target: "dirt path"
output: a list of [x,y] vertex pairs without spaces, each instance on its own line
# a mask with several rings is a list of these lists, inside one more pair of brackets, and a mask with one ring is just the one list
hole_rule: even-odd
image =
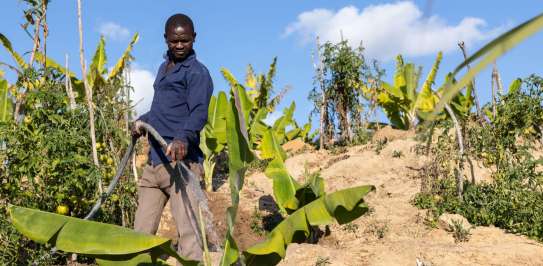
[[[422,265],[543,265],[543,245],[526,237],[509,234],[499,229],[491,227],[478,227],[471,229],[471,235],[468,242],[455,243],[453,236],[442,229],[431,228],[424,224],[425,212],[411,205],[410,201],[421,188],[416,169],[421,167],[426,159],[414,153],[415,141],[408,137],[404,136],[387,143],[378,155],[370,145],[349,148],[345,153],[334,155],[322,152],[308,152],[291,157],[285,162],[291,174],[302,182],[304,168],[314,171],[320,169],[328,192],[358,185],[373,184],[378,190],[365,198],[371,208],[370,212],[349,225],[330,225],[331,234],[321,239],[318,244],[289,244],[286,258],[279,265],[320,265],[417,265],[417,261]],[[268,212],[255,210],[269,209],[270,199],[272,192],[271,181],[261,173],[253,173],[246,178],[245,186],[241,194],[241,202],[236,237],[242,249],[264,238],[252,229],[251,225],[255,219],[257,213],[264,217]],[[217,226],[224,234],[224,209],[229,205],[229,194],[227,185],[223,185],[218,191],[210,195]],[[163,223],[161,227],[163,232],[167,231],[167,223]],[[398,159],[392,155],[402,154]],[[485,175],[476,178],[485,179]]]

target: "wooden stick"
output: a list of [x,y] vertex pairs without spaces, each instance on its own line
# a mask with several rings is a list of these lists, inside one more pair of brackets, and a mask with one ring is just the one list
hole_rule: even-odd
[[[99,167],[99,163],[97,154],[96,143],[95,126],[94,111],[92,99],[92,90],[89,85],[87,80],[87,76],[86,63],[84,57],[83,34],[82,22],[81,9],[81,0],[77,0],[77,10],[79,29],[80,51],[80,61],[82,72],[82,77],[84,85],[87,105],[89,113],[89,118],[90,132],[92,153],[93,161],[95,166]],[[99,177],[99,191],[101,195],[103,193],[102,182],[101,177]]]
[[[474,100],[476,107],[476,108],[477,115],[480,119],[482,116],[480,105],[479,103],[475,85],[475,80],[474,78],[471,82],[473,90],[472,89]],[[458,44],[463,54],[464,60],[468,59],[467,58],[467,52],[465,47],[465,43],[462,41],[461,40]],[[468,71],[470,69],[470,65],[468,63],[467,67]]]
[[67,53],[65,56],[65,66],[66,70],[65,79],[66,92],[69,99],[70,106],[70,110],[74,110],[76,108],[75,97],[73,93],[72,83],[71,82],[71,78],[69,74],[69,57]]

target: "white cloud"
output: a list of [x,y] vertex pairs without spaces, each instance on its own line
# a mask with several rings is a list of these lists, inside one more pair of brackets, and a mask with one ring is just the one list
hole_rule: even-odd
[[130,31],[126,28],[116,23],[112,22],[105,22],[100,25],[98,30],[100,34],[104,35],[107,38],[115,41],[126,40],[130,35]]
[[135,65],[130,71],[131,84],[135,90],[130,94],[133,105],[135,104],[136,117],[141,115],[145,113],[150,110],[154,92],[153,85],[155,79],[155,75],[151,72],[147,70],[140,68]]
[[496,35],[503,28],[486,29],[486,23],[483,19],[471,17],[465,17],[456,25],[451,25],[438,16],[425,17],[422,11],[412,2],[406,1],[387,4],[371,5],[360,11],[357,7],[351,6],[344,7],[336,12],[328,9],[316,9],[299,14],[298,18],[285,29],[284,36],[298,34],[304,43],[314,41],[315,36],[319,36],[323,42],[328,41],[336,42],[340,40],[342,34],[353,45],[363,44],[366,53],[369,57],[384,60],[388,60],[399,54],[410,56],[421,56],[431,54],[435,54],[439,51],[447,52],[457,48],[457,42],[463,40],[468,46]]

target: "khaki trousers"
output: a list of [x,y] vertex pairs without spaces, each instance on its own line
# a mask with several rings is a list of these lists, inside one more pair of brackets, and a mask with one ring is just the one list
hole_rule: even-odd
[[[160,164],[156,166],[148,165],[144,168],[142,176],[138,183],[138,205],[135,216],[134,229],[137,231],[155,235],[156,234],[164,207],[169,198],[170,201],[172,215],[175,221],[178,234],[178,248],[177,252],[181,255],[189,259],[198,260],[202,260],[202,245],[200,241],[196,223],[197,211],[196,207],[190,206],[190,202],[178,171],[173,162],[169,165]],[[196,176],[201,177],[203,173],[203,168],[201,164],[191,162],[186,164]]]

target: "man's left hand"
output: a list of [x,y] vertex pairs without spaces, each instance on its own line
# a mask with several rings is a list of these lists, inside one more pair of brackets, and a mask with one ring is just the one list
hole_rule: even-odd
[[187,153],[187,151],[188,145],[184,142],[180,140],[174,139],[168,146],[166,151],[166,155],[171,157],[172,161],[180,161],[184,159]]

